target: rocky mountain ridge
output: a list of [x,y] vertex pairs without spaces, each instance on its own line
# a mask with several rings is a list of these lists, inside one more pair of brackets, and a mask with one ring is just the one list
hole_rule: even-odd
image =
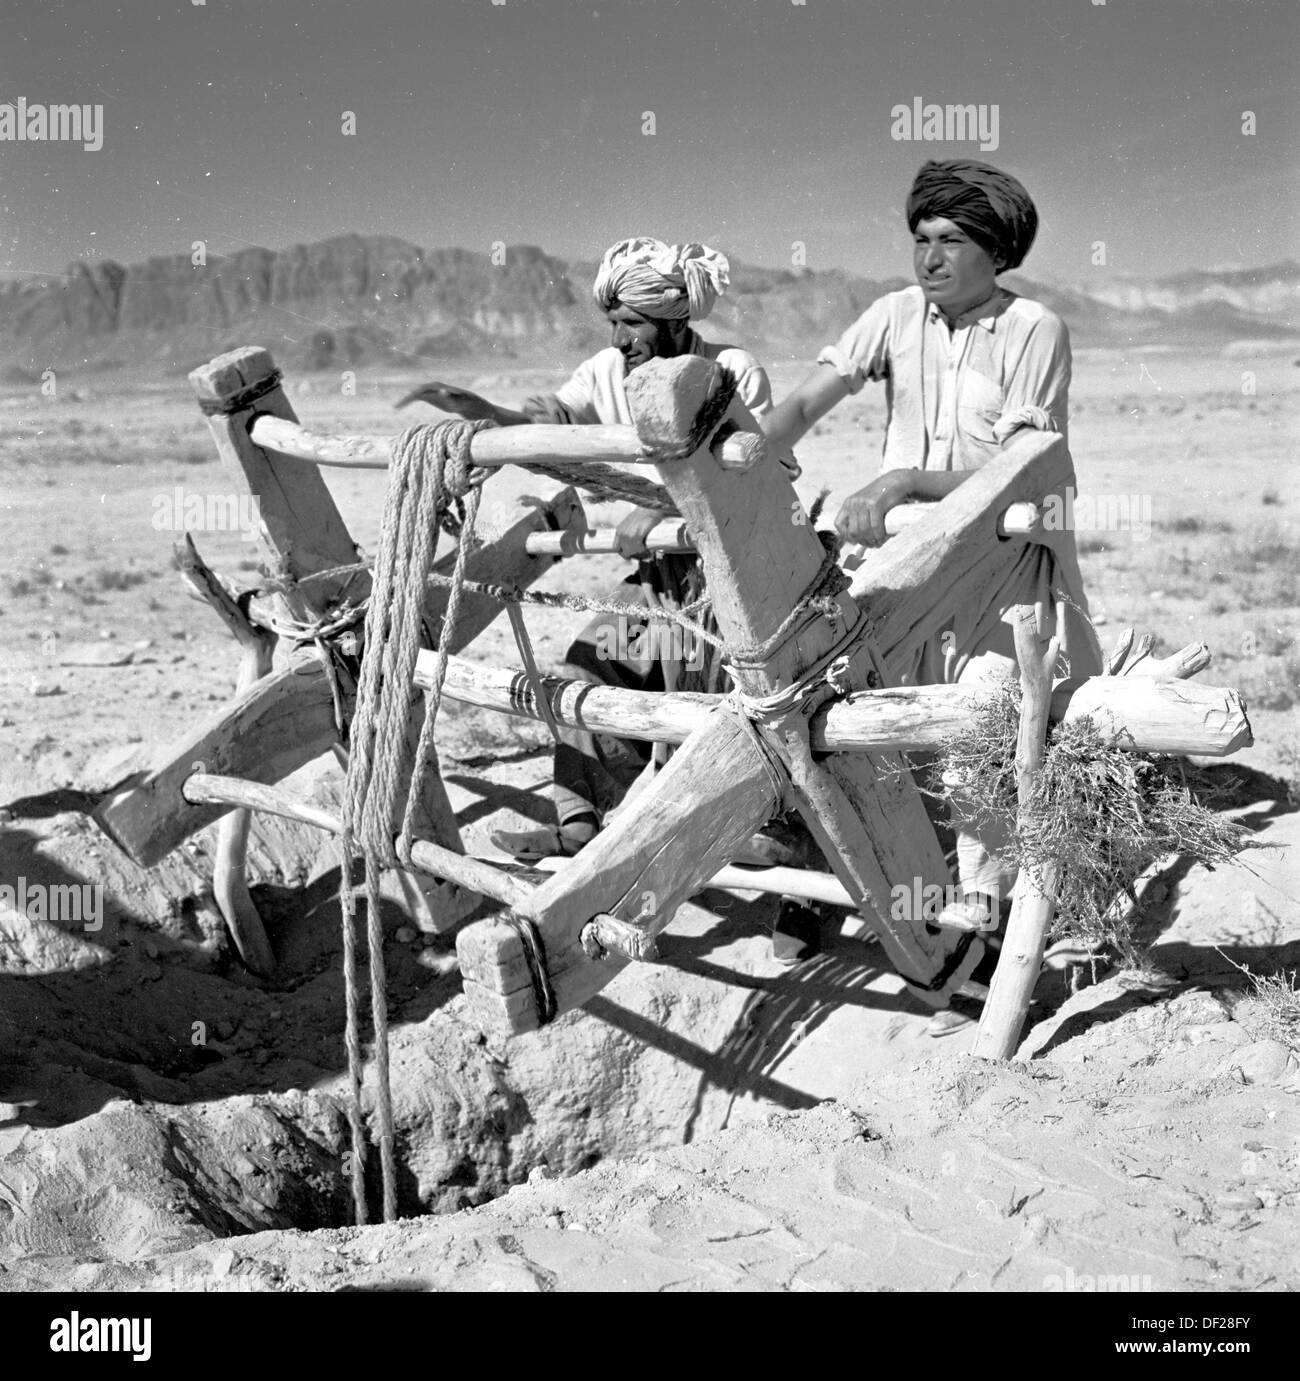
[[[184,254],[127,266],[108,260],[74,263],[62,278],[0,282],[0,362],[11,382],[53,366],[65,370],[135,365],[178,372],[230,346],[257,341],[297,370],[379,366],[417,369],[424,363],[508,360],[537,364],[597,348],[606,342],[605,328],[588,295],[595,265],[558,259],[536,246],[516,245],[495,256],[459,248],[424,249],[394,237],[351,234],[279,250],[251,248],[195,266]],[[1290,260],[1260,269],[1183,273],[1153,280],[1124,279],[1099,270],[1096,283],[1055,286],[1008,274],[1006,285],[1045,302],[1066,319],[1076,346],[1223,346],[1235,340],[1283,340],[1299,336],[1300,264]],[[880,294],[905,285],[907,279],[869,280],[841,270],[778,270],[733,262],[732,288],[707,324],[706,335],[743,342],[770,361],[811,357]]]

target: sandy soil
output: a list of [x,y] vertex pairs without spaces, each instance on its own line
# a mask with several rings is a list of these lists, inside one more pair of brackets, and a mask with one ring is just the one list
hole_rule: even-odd
[[[1237,967],[1295,966],[1300,941],[1294,785],[1300,773],[1295,403],[1300,379],[1289,354],[1243,357],[1085,355],[1077,361],[1072,442],[1083,491],[1134,496],[1150,530],[1081,534],[1084,569],[1104,641],[1128,623],[1157,633],[1166,650],[1203,638],[1216,655],[1203,679],[1243,690],[1258,742],[1235,760],[1235,810],[1275,849],[1213,874],[1170,859],[1145,893],[1144,938],[1154,945],[1147,976],[1107,972],[1072,994],[1059,974],[1043,979],[1022,1065],[989,1068],[964,1056],[965,1035],[937,1043],[874,949],[846,936],[789,974],[773,966],[765,944],[772,903],[710,892],[682,910],[663,943],[665,964],[625,972],[590,1008],[545,1033],[492,1049],[466,1020],[448,938],[416,936],[387,916],[405,1212],[438,1214],[383,1228],[335,1229],[345,1214],[334,859],[303,831],[260,825],[252,875],[282,966],[270,984],[251,979],[232,958],[207,887],[211,831],[145,876],[85,819],[96,792],[229,696],[235,660],[224,630],[169,569],[174,494],[234,494],[180,378],[127,394],[114,379],[60,380],[60,396],[0,395],[0,616],[5,648],[0,734],[0,877],[104,883],[104,930],[0,936],[0,1289],[160,1287],[195,1289],[1044,1289],[1070,1272],[1151,1282],[1151,1289],[1296,1288],[1300,1174],[1296,1031],[1269,1019]],[[470,849],[484,849],[490,828],[547,820],[545,729],[447,705],[439,738],[444,767]],[[832,504],[875,472],[883,413],[877,395],[844,403],[801,448],[805,501],[829,485]],[[323,431],[392,431],[407,379],[362,377],[356,398],[319,376],[288,382],[301,418]],[[332,472],[328,479],[360,542],[373,546],[384,492],[380,475]],[[254,583],[257,547],[234,531],[194,533],[213,567]],[[454,377],[511,403],[556,377],[475,370]],[[591,590],[621,571],[612,557],[556,566],[545,588]],[[520,494],[555,488],[507,471],[487,490],[486,523],[506,523]],[[539,609],[528,614],[539,661],[559,660],[570,619]],[[516,660],[509,632],[498,622],[471,650],[488,663]],[[302,785],[328,799],[338,774],[317,769]],[[799,374],[776,370],[778,397]]]

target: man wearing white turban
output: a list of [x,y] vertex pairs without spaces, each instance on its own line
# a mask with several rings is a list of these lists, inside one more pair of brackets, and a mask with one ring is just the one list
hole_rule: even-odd
[[[772,409],[771,390],[766,371],[748,350],[703,340],[690,324],[707,317],[730,281],[726,256],[702,244],[671,245],[646,236],[620,240],[604,254],[592,292],[612,329],[612,344],[583,362],[554,394],[528,398],[520,411],[506,409],[468,391],[436,383],[415,391],[397,406],[419,399],[471,419],[489,419],[500,425],[551,424],[633,424],[624,387],[627,375],[653,359],[695,354],[716,362],[736,380],[736,398],[757,419]],[[655,509],[637,507],[617,525],[617,545],[621,556],[638,559],[638,570],[605,596],[626,606],[626,614],[598,613],[571,644],[559,673],[575,679],[642,690],[665,690],[671,677],[677,689],[702,689],[716,667],[676,641],[645,636],[647,629],[637,610],[661,602],[676,607],[693,602],[702,592],[702,572],[694,556],[649,556],[644,540],[663,515]],[[647,745],[565,728],[555,752],[553,785],[558,828],[493,834],[493,842],[522,858],[555,853],[573,854],[590,840],[649,760]],[[797,475],[791,454],[782,462]]]
[[[652,359],[695,354],[716,362],[736,379],[736,398],[758,419],[773,407],[767,372],[749,351],[704,340],[690,324],[706,318],[729,284],[729,264],[724,254],[701,244],[670,245],[651,237],[634,237],[617,242],[604,253],[594,284],[593,297],[612,328],[612,345],[584,361],[554,394],[529,397],[520,410],[507,409],[465,389],[434,382],[410,393],[397,406],[420,400],[470,419],[488,419],[502,426],[533,424],[633,424],[624,388],[626,376]],[[663,515],[653,509],[635,508],[618,526],[618,550],[629,559],[644,552],[644,538]],[[792,455],[783,455],[783,464],[797,474]]]

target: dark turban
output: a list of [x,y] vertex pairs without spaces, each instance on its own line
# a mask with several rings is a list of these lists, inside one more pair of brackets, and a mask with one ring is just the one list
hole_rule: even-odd
[[1037,212],[1026,190],[1016,178],[996,168],[974,160],[930,160],[918,172],[907,201],[906,213],[909,229],[914,232],[919,221],[930,218],[946,218],[958,225],[1000,264],[1000,270],[1016,269],[1025,259],[1037,231]]

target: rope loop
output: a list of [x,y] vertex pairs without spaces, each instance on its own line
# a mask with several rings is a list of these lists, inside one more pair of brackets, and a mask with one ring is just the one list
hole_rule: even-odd
[[[732,650],[728,663],[729,668],[740,670],[756,669],[765,665],[793,633],[810,611],[834,621],[840,617],[841,611],[837,596],[848,588],[850,581],[838,564],[840,542],[837,533],[827,530],[817,530],[823,549],[822,562],[807,588],[775,630],[760,642]],[[854,624],[855,633],[860,624]]]

